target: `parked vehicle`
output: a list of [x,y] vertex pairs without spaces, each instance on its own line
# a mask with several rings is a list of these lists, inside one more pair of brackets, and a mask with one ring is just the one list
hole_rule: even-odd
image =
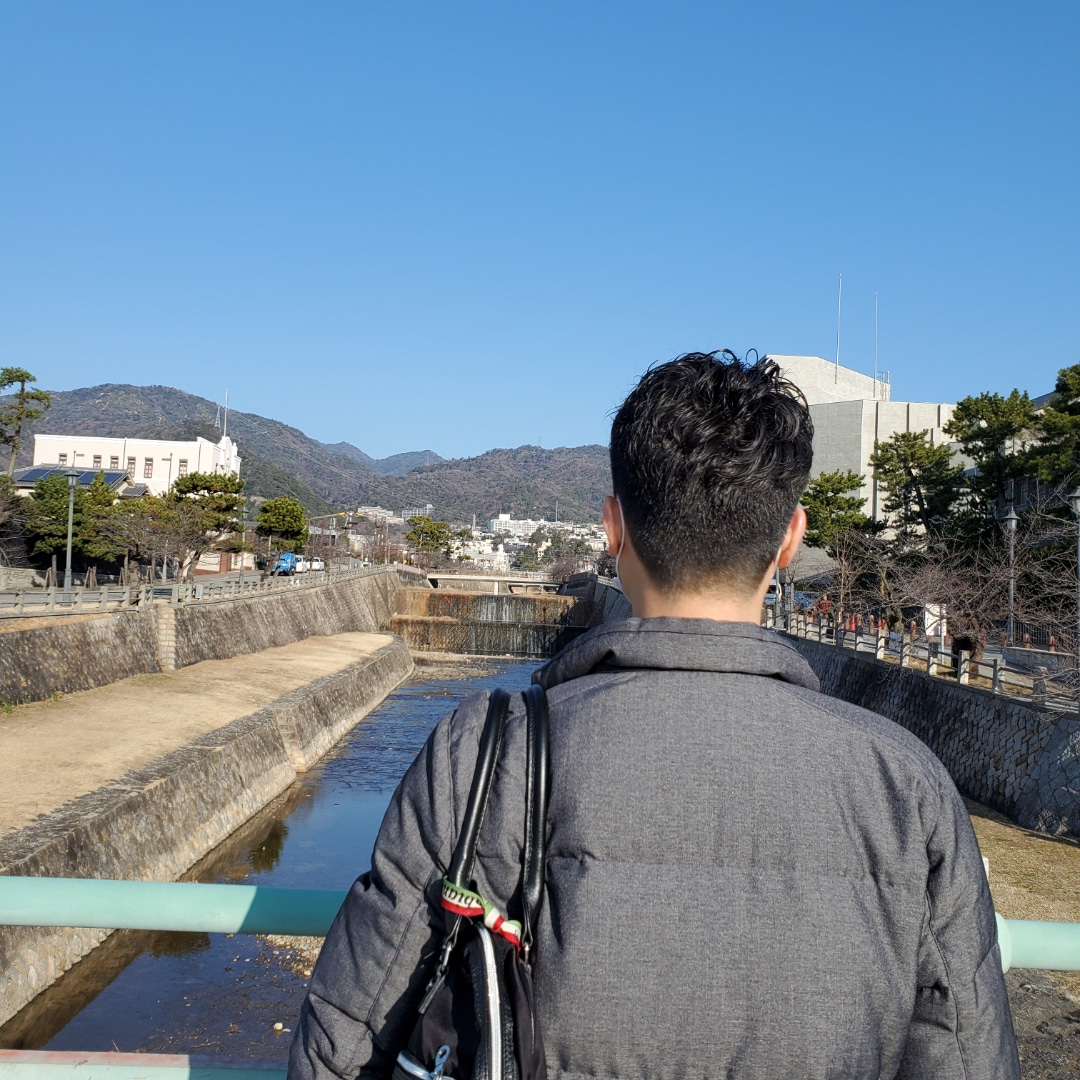
[[279,555],[271,567],[271,573],[281,575],[291,575],[296,572],[296,566],[298,557],[293,553],[287,552]]
[[306,573],[310,568],[309,560],[303,555],[295,555],[296,560],[294,570],[295,573]]
[[323,558],[313,557],[308,562],[308,568],[312,571],[321,571],[325,570],[325,564]]

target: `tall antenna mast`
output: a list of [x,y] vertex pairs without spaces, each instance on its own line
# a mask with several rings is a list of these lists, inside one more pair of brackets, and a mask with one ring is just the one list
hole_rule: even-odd
[[842,282],[842,272],[839,276],[838,295],[837,337],[836,354],[836,359],[834,373],[834,382],[838,382],[838,376],[840,353],[841,323]]
[[878,298],[878,294],[875,292],[875,340],[874,363],[874,381],[875,379],[874,394],[876,399],[878,391]]
[[227,435],[228,405],[228,396],[229,392],[226,388],[225,394],[224,417],[224,421],[223,440]]

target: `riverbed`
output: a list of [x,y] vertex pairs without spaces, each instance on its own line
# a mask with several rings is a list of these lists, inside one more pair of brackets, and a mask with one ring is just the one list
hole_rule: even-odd
[[[0,1030],[0,1046],[7,1048],[176,1053],[283,1064],[310,974],[310,959],[283,941],[251,936],[117,932]],[[469,693],[499,685],[511,690],[527,687],[535,663],[488,663],[424,670],[397,690],[352,731],[323,760],[185,876],[185,880],[345,890],[368,867],[374,840],[391,793],[437,721]]]

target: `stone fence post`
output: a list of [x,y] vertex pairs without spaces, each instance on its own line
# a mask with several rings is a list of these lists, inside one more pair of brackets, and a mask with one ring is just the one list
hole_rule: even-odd
[[970,652],[966,650],[960,650],[958,657],[957,669],[956,673],[958,683],[962,685],[968,685],[970,674]]
[[1034,705],[1040,706],[1046,704],[1047,696],[1046,678],[1047,674],[1047,667],[1039,665],[1034,668],[1035,673],[1033,678],[1032,687],[1032,701]]

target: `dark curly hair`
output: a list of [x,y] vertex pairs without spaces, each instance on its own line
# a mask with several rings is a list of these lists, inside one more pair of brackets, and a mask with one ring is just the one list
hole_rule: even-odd
[[768,357],[749,365],[729,350],[708,353],[690,353],[648,370],[620,407],[612,424],[610,454],[613,483],[635,549],[655,584],[667,594],[716,585],[741,591],[757,586],[772,561],[810,476],[813,426],[804,396]]

